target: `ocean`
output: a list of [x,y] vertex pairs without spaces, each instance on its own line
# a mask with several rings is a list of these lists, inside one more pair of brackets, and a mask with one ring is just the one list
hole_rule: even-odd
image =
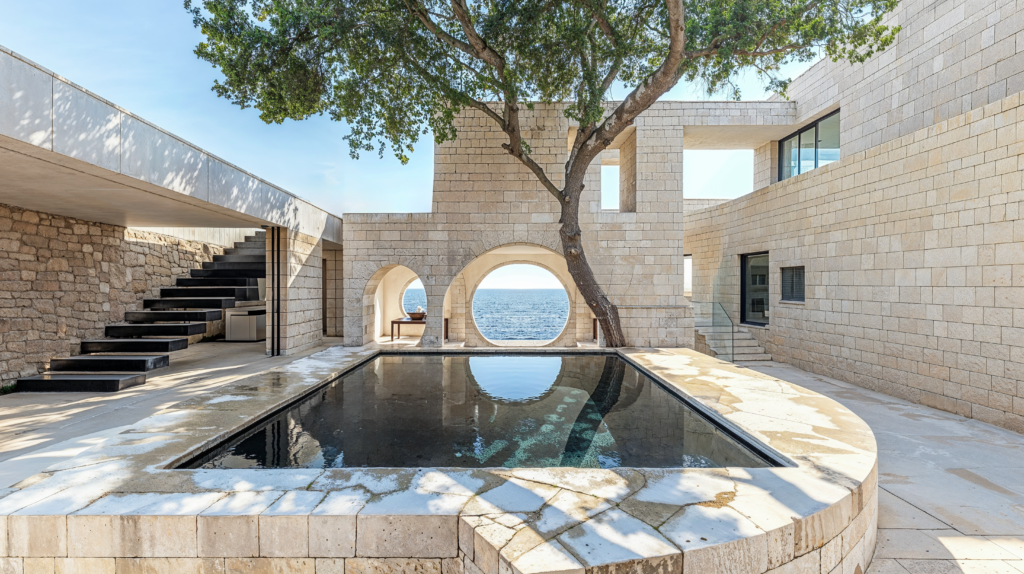
[[[562,331],[568,316],[568,297],[563,289],[478,289],[475,295],[472,309],[478,328],[485,337],[492,340],[552,340]],[[415,311],[418,306],[426,307],[425,291],[411,289],[406,292],[404,304],[406,312]]]

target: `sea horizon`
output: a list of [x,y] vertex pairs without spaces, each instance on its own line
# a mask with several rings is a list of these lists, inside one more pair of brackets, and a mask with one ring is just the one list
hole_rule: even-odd
[[[560,334],[568,319],[568,296],[563,288],[478,288],[470,308],[478,328],[483,336],[491,340],[552,340]],[[407,289],[403,303],[406,312],[415,311],[419,305],[427,309],[425,289]],[[511,293],[521,293],[515,297]]]

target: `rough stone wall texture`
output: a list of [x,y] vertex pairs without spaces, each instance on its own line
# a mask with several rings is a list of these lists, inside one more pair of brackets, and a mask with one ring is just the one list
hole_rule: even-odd
[[[770,250],[771,326],[765,333],[765,348],[776,360],[930,406],[1024,432],[1024,220],[1021,170],[1024,165],[1024,112],[1017,94],[866,150],[846,155],[841,161],[773,185],[721,206],[687,215],[686,242],[694,254],[694,299],[721,301],[735,321],[739,319],[739,254]],[[806,303],[779,304],[780,267],[803,265],[806,270]]]
[[[278,228],[281,234],[282,276],[280,280],[281,293],[280,298],[281,354],[288,355],[320,343],[323,338],[323,311],[322,242],[317,238],[284,228]],[[276,326],[272,302],[277,296],[277,290],[272,280],[274,270],[268,254],[267,265],[268,284],[266,297],[268,306],[267,332],[267,348],[269,353],[272,348],[272,335]],[[274,248],[272,234],[267,232],[268,252]]]
[[[458,118],[459,139],[436,147],[433,212],[429,214],[346,214],[344,229],[346,345],[362,345],[369,336],[365,330],[367,286],[384,266],[400,264],[412,269],[424,282],[429,308],[442,308],[448,287],[461,270],[482,253],[507,244],[533,244],[561,253],[558,231],[559,205],[529,171],[500,148],[505,138],[487,117],[469,110]],[[637,119],[637,199],[635,213],[602,212],[600,206],[600,164],[595,160],[588,173],[580,214],[586,252],[598,282],[617,305],[634,307],[623,312],[627,339],[636,346],[692,346],[692,311],[683,293],[683,280],[682,117],[679,109],[660,104]],[[534,158],[559,186],[562,180],[570,125],[558,106],[539,106],[522,114],[524,136],[531,146]],[[443,327],[441,314],[429,315],[421,345],[440,345]]]
[[158,297],[160,287],[174,285],[174,280],[224,251],[220,247],[139,230],[92,222],[0,205],[0,379],[6,384],[19,377],[34,375],[46,368],[50,359],[78,354],[81,339],[103,338],[105,325],[123,321],[125,311],[142,310],[142,299]]

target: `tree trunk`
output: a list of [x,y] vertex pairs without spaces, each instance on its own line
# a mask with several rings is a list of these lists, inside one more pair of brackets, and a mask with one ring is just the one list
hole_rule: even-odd
[[566,200],[561,207],[561,222],[560,235],[568,270],[588,305],[598,320],[608,347],[625,347],[625,338],[622,330],[617,308],[609,299],[597,283],[592,270],[587,262],[582,243],[579,222],[579,203],[583,186],[581,181],[569,181],[565,187]]

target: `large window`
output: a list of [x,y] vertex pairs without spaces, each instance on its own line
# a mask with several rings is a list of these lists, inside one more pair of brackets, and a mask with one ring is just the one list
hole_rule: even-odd
[[762,325],[768,324],[769,320],[769,258],[768,253],[741,255],[741,296],[742,300],[741,313],[741,322]]
[[839,160],[840,156],[839,138],[840,118],[840,112],[836,111],[787,138],[780,141],[779,146],[779,181],[798,175]]

